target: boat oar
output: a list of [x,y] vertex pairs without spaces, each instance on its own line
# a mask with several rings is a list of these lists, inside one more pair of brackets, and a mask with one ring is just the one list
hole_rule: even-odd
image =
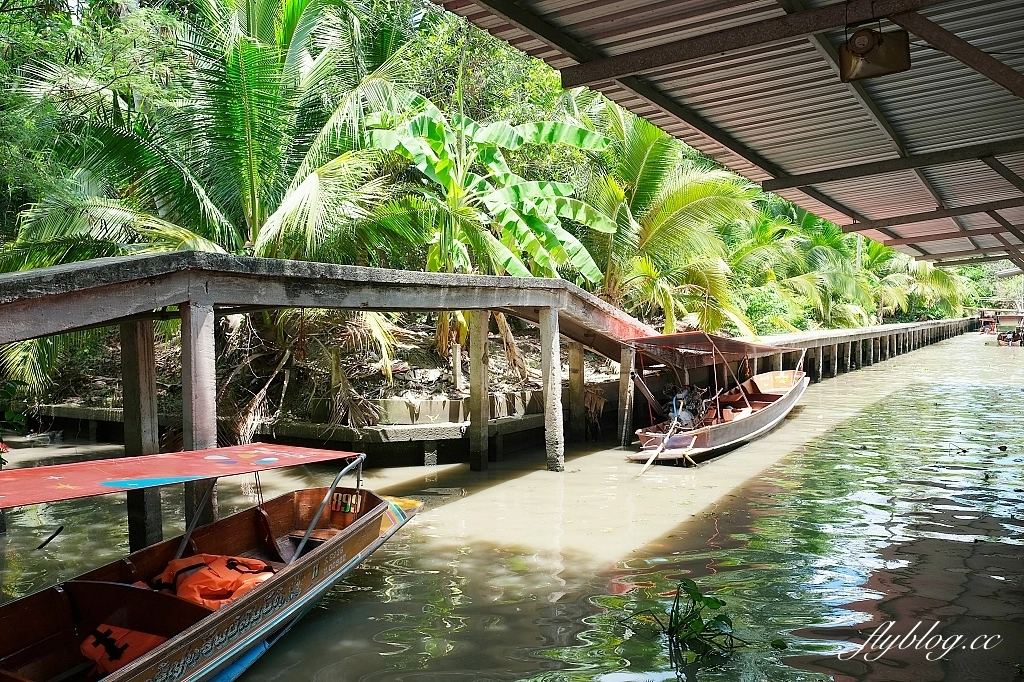
[[653,463],[665,448],[670,438],[673,434],[679,422],[677,418],[672,421],[669,427],[664,438],[661,443],[644,465],[636,477],[637,478],[643,474]]

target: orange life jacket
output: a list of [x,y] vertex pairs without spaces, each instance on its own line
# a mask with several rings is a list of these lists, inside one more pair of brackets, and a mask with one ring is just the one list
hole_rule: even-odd
[[96,662],[97,668],[105,674],[114,672],[165,642],[168,638],[104,624],[100,624],[83,642],[80,647],[81,653],[86,657]]
[[166,569],[154,582],[155,589],[169,589],[178,596],[215,610],[241,596],[272,576],[274,570],[262,561],[249,558],[207,554],[199,554],[194,556],[170,561]]

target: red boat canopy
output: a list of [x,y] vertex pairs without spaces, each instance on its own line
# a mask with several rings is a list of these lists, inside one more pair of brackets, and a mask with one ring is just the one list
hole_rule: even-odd
[[72,499],[196,480],[248,473],[283,467],[356,457],[356,453],[260,443],[213,449],[79,462],[60,465],[0,470],[0,508],[6,508]]
[[625,341],[639,347],[647,347],[653,349],[674,349],[686,354],[723,356],[730,361],[739,360],[749,357],[759,357],[800,350],[755,343],[737,339],[709,334],[699,331],[691,331],[682,333],[636,338]]

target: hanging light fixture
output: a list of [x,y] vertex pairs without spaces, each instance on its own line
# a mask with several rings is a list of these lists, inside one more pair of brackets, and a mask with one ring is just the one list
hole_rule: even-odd
[[911,68],[909,35],[907,31],[901,30],[884,33],[879,29],[869,28],[862,28],[853,33],[839,49],[840,61],[840,78],[844,83],[908,70]]

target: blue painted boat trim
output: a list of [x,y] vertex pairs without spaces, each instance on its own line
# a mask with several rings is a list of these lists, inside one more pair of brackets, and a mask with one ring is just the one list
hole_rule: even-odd
[[[305,607],[311,608],[342,578],[395,534],[409,520],[400,515],[401,522],[395,526],[385,535],[381,537],[324,581],[318,589],[299,599],[278,617],[261,628],[248,637],[239,645],[186,678],[189,682],[203,680],[211,682],[234,682],[250,667],[279,639],[297,622],[306,614],[299,614],[280,632],[268,639],[259,641],[275,628]],[[238,652],[240,648],[244,654],[212,677],[207,677]]]

